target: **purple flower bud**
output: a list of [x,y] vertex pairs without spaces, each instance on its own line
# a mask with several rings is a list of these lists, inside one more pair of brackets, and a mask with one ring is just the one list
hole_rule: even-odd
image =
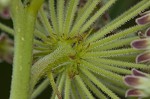
[[147,75],[147,74],[142,72],[135,69],[132,69],[132,72],[134,76],[146,77]]
[[125,97],[127,97],[131,96],[136,97],[145,97],[145,95],[141,90],[135,89],[130,89],[126,92]]
[[4,19],[10,19],[10,12],[8,8],[4,8],[0,13],[0,16]]
[[124,78],[125,82],[126,85],[130,86],[134,87],[132,86],[137,86],[142,83],[140,83],[140,78],[135,76],[130,75],[128,76],[127,76]]
[[150,76],[147,74],[142,72],[135,69],[132,69],[132,75],[125,76],[124,80],[125,84],[133,88],[126,91],[126,96],[125,94],[126,97],[130,96],[137,97],[142,97],[140,98],[145,97],[146,97],[150,96],[150,92],[149,87],[150,89],[150,82],[149,84],[150,80]]
[[148,38],[143,38],[145,39],[133,40],[135,41],[131,42],[131,46],[136,49],[141,50],[150,49],[149,47],[150,43],[150,39]]
[[150,28],[148,28],[145,33],[146,33],[146,36],[149,37],[150,37]]
[[136,63],[138,63],[149,62],[150,60],[150,51],[146,51],[146,52],[139,54],[136,58]]
[[141,17],[136,19],[136,23],[140,25],[142,25],[146,24],[150,22],[150,14],[147,14]]
[[5,61],[11,64],[13,59],[13,42],[6,34],[2,33],[0,36],[0,61]]

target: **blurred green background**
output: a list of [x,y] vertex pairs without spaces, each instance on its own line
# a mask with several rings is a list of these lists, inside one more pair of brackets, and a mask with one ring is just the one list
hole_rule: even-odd
[[[9,99],[10,86],[11,82],[12,67],[11,65],[4,62],[2,63],[0,63],[0,99]],[[116,17],[122,13],[123,12],[130,8],[131,6],[136,4],[136,3],[141,0],[118,0],[116,4],[112,7],[110,8],[109,12],[112,19]],[[50,85],[49,88],[48,88],[36,99],[49,99],[50,95],[51,87],[50,89]],[[11,20],[5,20],[1,18],[0,17],[0,22],[1,22],[11,27],[12,27],[12,23]],[[135,24],[134,19],[131,21],[127,23],[129,24],[125,25],[123,26],[126,27],[127,27],[132,24]],[[1,29],[0,32],[1,34]]]

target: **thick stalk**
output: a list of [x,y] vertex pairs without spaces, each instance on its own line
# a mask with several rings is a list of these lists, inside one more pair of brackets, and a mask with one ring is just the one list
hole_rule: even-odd
[[[30,97],[29,91],[30,89],[30,78],[32,59],[33,39],[34,27],[36,17],[36,13],[33,13],[33,10],[36,10],[34,9],[29,6],[28,7],[24,7],[21,2],[21,0],[13,0],[11,3],[11,10],[13,22],[15,33],[15,49],[13,67],[13,72],[12,77],[11,90],[10,99],[29,99]],[[30,7],[30,9],[27,8]]]
[[26,20],[22,22],[23,21],[17,22],[19,23],[15,25],[15,33],[16,31],[15,40],[15,52],[14,57],[13,72],[12,79],[11,94],[10,99],[29,99],[30,80],[30,68],[32,61],[32,54],[33,38],[34,26],[35,18],[30,16],[27,16],[27,18],[23,20]]
[[32,70],[30,71],[32,71],[31,78],[32,76],[31,83],[31,93],[33,89],[38,80],[43,76],[46,75],[47,72],[50,71],[52,65],[57,64],[58,60],[62,58],[63,57],[69,57],[67,56],[71,53],[75,53],[74,52],[71,47],[71,46],[66,43],[63,43],[59,42],[61,43],[57,45],[59,45],[58,48],[51,53],[45,56],[40,59],[32,66]]

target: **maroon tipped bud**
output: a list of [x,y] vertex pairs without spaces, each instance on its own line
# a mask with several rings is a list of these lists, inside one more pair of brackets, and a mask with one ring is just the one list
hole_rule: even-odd
[[126,97],[131,96],[140,97],[144,97],[145,96],[143,92],[141,90],[135,89],[129,89],[126,93],[125,97],[126,95]]
[[134,87],[132,86],[138,86],[140,84],[140,80],[139,77],[133,76],[125,76],[124,80],[126,85]]
[[149,40],[148,42],[149,39],[138,39],[140,40],[136,40],[131,43],[131,45],[133,48],[141,50],[141,49],[145,50],[143,49],[148,49],[148,47],[150,44]]
[[141,17],[136,19],[136,23],[140,25],[142,25],[146,24],[150,22],[150,14],[147,14]]
[[150,96],[150,90],[149,89],[150,85],[149,81],[150,83],[150,79],[148,74],[142,72],[135,69],[132,69],[132,75],[126,76],[125,76],[124,80],[125,84],[133,88],[134,89],[130,89],[127,91],[125,96],[127,97],[130,96],[141,98]]
[[0,36],[0,41],[4,41],[7,37],[3,32]]
[[10,19],[10,12],[8,8],[4,8],[0,14],[1,17],[5,19]]
[[150,37],[150,28],[148,28],[145,33],[146,33],[146,36],[149,37]]
[[145,77],[147,76],[147,74],[142,72],[135,69],[132,69],[132,72],[134,76]]
[[136,58],[136,63],[138,63],[149,62],[150,60],[150,52],[148,51],[146,52],[145,52],[141,54],[139,54]]
[[5,61],[11,64],[13,61],[13,42],[6,34],[2,33],[0,36],[0,61]]

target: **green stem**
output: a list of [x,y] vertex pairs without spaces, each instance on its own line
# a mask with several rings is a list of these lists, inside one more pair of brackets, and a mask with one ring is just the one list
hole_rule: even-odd
[[[29,10],[28,7],[24,7],[21,1],[22,0],[13,0],[13,1],[11,4],[11,10],[13,22],[15,34],[15,49],[13,67],[13,72],[12,77],[11,90],[10,99],[29,99],[30,97],[30,77],[32,61],[32,56],[33,42],[33,38],[35,22],[37,13],[32,13],[31,8]],[[38,10],[37,8],[36,10]]]
[[44,76],[47,71],[49,71],[51,65],[55,65],[53,64],[57,62],[57,60],[62,59],[60,58],[67,56],[70,52],[71,54],[72,50],[71,46],[70,46],[65,43],[65,44],[60,42],[60,44],[58,48],[50,54],[47,55],[40,59],[33,65],[32,69],[32,73],[31,77],[32,75],[31,79],[32,77],[31,82],[31,89],[32,87],[31,92],[32,90],[39,79],[43,76]]
[[97,88],[85,75],[81,74],[80,75],[81,77],[89,89],[100,99],[107,99],[105,95],[99,90]]
[[29,6],[28,9],[32,14],[36,16],[38,12],[38,11],[43,3],[45,1],[43,0],[29,0],[31,1]]
[[[0,23],[0,28],[1,30],[6,32],[11,35],[14,36],[15,33],[13,29],[7,26],[2,23]],[[44,41],[48,41],[48,39],[43,33],[36,29],[34,33],[35,36],[43,40]]]
[[62,99],[61,93],[60,93],[56,84],[54,80],[53,74],[50,72],[51,73],[47,73],[49,79],[53,90],[55,94],[57,94],[58,99]]
[[66,75],[65,86],[64,95],[64,99],[70,99],[70,93],[71,81],[68,75]]
[[41,92],[46,89],[46,88],[49,84],[49,79],[44,80],[40,85],[39,85],[37,89],[36,88],[32,94],[31,98],[34,99],[39,95],[40,95]]
[[10,35],[14,35],[14,30],[7,26],[1,23],[0,24],[0,29],[10,34]]
[[20,99],[20,95],[21,97],[21,99],[27,99],[31,96],[29,96],[30,82],[30,67],[32,63],[32,57],[33,41],[33,37],[34,27],[35,17],[29,16],[28,16],[22,21],[23,20],[19,20],[21,17],[18,20],[18,22],[14,22],[15,30],[15,52],[13,68],[12,84],[11,89],[11,94],[10,98],[13,99]]
[[82,91],[87,95],[88,99],[94,99],[93,95],[91,93],[84,83],[80,76],[78,74],[75,78],[75,80],[79,87],[81,87]]
[[[87,70],[82,68],[83,69],[80,69],[82,73],[83,71],[83,74],[87,76],[96,86],[97,84],[98,89],[99,88],[105,93],[113,99],[121,99],[115,94],[101,82],[90,72]],[[90,99],[92,99],[91,97]]]

